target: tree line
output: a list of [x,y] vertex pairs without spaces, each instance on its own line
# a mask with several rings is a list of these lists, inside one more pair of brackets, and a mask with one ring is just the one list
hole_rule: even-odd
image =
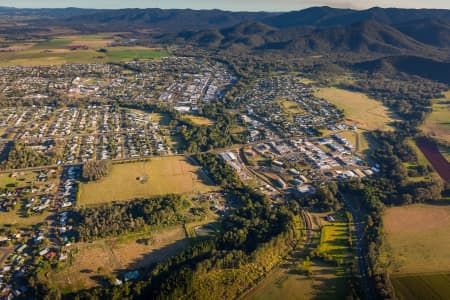
[[72,213],[73,227],[73,233],[78,241],[91,241],[96,239],[120,235],[133,232],[142,231],[157,226],[174,224],[183,222],[185,209],[189,207],[190,203],[183,196],[177,195],[166,195],[145,199],[138,199],[131,201],[112,204],[100,207],[94,207],[80,208]]
[[112,167],[112,163],[111,160],[99,160],[97,161],[87,161],[83,163],[81,176],[84,181],[95,181],[107,176],[108,176]]
[[292,250],[301,238],[300,223],[300,207],[295,201],[274,206],[267,197],[245,186],[236,175],[233,169],[226,164],[221,158],[213,154],[200,154],[195,157],[208,172],[216,183],[221,184],[222,188],[229,193],[229,200],[233,206],[221,220],[221,231],[217,235],[192,241],[191,246],[166,261],[156,264],[144,272],[137,282],[128,282],[120,286],[113,286],[106,288],[97,288],[77,294],[70,294],[65,297],[69,299],[173,299],[184,297],[195,299],[211,298],[216,299],[230,299],[237,298],[257,283]]

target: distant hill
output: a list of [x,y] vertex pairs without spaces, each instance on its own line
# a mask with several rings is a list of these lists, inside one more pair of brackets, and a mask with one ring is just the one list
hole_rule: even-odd
[[172,9],[167,10],[159,9],[122,9],[120,10],[93,10],[88,13],[60,19],[56,20],[59,24],[74,28],[81,24],[86,28],[93,28],[102,31],[121,31],[125,28],[129,31],[145,29],[157,32],[167,32],[196,31],[208,29],[218,29],[232,26],[245,21],[258,21],[278,14],[263,12],[232,12],[217,10],[206,10]]
[[413,56],[393,56],[391,57],[386,57],[356,64],[352,67],[361,71],[366,71],[373,74],[376,73],[381,73],[387,75],[395,75],[398,73],[405,73],[409,75],[413,75],[445,83],[450,84],[450,62],[442,62],[425,58]]
[[123,27],[129,31],[146,29],[151,32],[169,33],[227,28],[243,22],[259,22],[275,28],[281,29],[303,27],[316,27],[321,28],[325,27],[344,26],[371,20],[387,25],[405,24],[412,21],[428,19],[433,20],[450,20],[450,10],[424,9],[412,9],[382,8],[376,7],[364,10],[340,9],[325,6],[321,7],[313,7],[298,11],[283,13],[253,12],[234,12],[218,10],[164,9],[151,8],[147,9],[85,9],[73,8],[51,9],[19,9],[8,7],[0,7],[0,14],[23,16],[33,16],[33,25],[63,26],[75,29],[79,28],[102,31],[123,31]]
[[[417,41],[394,28],[374,21],[369,20],[350,25],[321,28],[317,28],[305,26],[301,27],[279,29],[262,23],[245,22],[225,29],[183,33],[178,34],[175,39],[179,42],[189,43],[201,47],[206,47],[218,49],[226,49],[232,46],[240,45],[240,49],[244,48],[248,51],[269,50],[275,50],[299,54],[325,54],[350,52],[355,53],[375,53],[388,54],[421,53],[425,55],[433,55],[439,51],[429,45]],[[163,39],[169,41],[174,37]]]
[[[20,9],[0,7],[0,15],[9,17],[5,23],[0,22],[0,32],[19,37],[21,33],[38,32],[45,32],[58,27],[71,29],[85,33],[106,32],[130,32],[141,39],[148,40],[152,38],[155,43],[176,44],[187,44],[208,49],[233,51],[237,53],[246,52],[261,53],[268,50],[270,54],[290,55],[331,56],[377,58],[381,56],[410,55],[426,57],[444,61],[450,60],[450,10],[422,9],[373,8],[365,10],[339,9],[325,6],[284,13],[252,12],[233,12],[217,10],[164,9],[97,9],[66,8],[62,9]],[[10,20],[19,15],[17,26],[10,26]]]
[[427,52],[431,53],[435,51],[433,48],[423,44],[413,39],[390,26],[376,22],[376,21],[369,20],[346,26],[339,26],[316,30],[310,34],[299,38],[290,42],[286,47],[292,51],[311,52],[318,52],[322,53],[331,52],[346,52],[369,53],[379,53],[392,54],[396,53],[415,52],[423,53]]
[[426,9],[411,9],[383,8],[375,7],[370,9],[364,10],[341,9],[326,7],[314,7],[298,11],[294,11],[267,18],[263,22],[269,25],[280,28],[303,26],[307,26],[326,27],[342,25],[348,25],[368,20],[373,20],[383,24],[391,25],[409,22],[426,18],[434,18],[446,20],[450,20],[450,10]]

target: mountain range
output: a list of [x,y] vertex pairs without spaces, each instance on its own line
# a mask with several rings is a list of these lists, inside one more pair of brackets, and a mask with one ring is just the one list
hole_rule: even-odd
[[[59,27],[75,30],[82,33],[105,32],[127,32],[131,35],[151,39],[154,43],[165,44],[189,45],[204,49],[237,53],[278,55],[282,57],[300,56],[349,57],[353,62],[362,56],[367,63],[363,63],[355,67],[383,70],[398,69],[417,75],[433,78],[432,70],[437,70],[442,82],[446,82],[448,63],[450,59],[450,10],[424,9],[373,8],[365,10],[339,9],[324,6],[283,13],[263,12],[233,12],[217,10],[164,9],[137,9],[103,10],[70,8],[60,9],[20,9],[0,7],[0,16],[20,19],[16,26],[10,26],[9,21],[0,23],[0,33],[37,32]],[[428,62],[434,67],[428,73],[421,69]]]

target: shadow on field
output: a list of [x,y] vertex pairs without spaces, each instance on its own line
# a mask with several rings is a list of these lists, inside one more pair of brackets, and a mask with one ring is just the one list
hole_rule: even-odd
[[[187,247],[189,242],[187,238],[178,240],[167,246],[158,249],[150,250],[149,248],[149,253],[141,255],[134,260],[124,269],[115,270],[115,274],[120,278],[123,276],[119,276],[131,270],[150,269],[153,265],[159,262],[163,261],[176,254],[180,252]],[[148,246],[151,247],[151,245]]]

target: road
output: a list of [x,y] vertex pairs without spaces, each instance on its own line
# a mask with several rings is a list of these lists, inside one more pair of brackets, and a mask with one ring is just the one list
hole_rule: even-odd
[[369,300],[373,300],[375,295],[372,284],[371,284],[367,274],[367,272],[369,265],[365,256],[364,246],[363,241],[363,234],[360,221],[359,212],[354,208],[349,200],[345,198],[343,194],[339,192],[339,195],[345,204],[348,210],[352,215],[353,220],[355,227],[357,243],[357,247],[358,267],[360,275],[361,281],[361,285],[364,295],[364,299]]
[[[237,150],[243,147],[250,147],[255,146],[261,143],[267,143],[272,141],[277,142],[286,141],[289,139],[271,139],[267,140],[263,140],[246,144],[237,144],[224,148],[219,148],[213,149],[206,151],[194,153],[188,153],[172,154],[157,156],[147,156],[135,158],[129,158],[111,159],[112,162],[125,162],[138,161],[142,159],[149,159],[157,157],[187,156],[192,155],[204,153],[219,153],[228,151],[233,150]],[[79,166],[83,164],[82,162],[73,163],[46,165],[25,168],[15,169],[0,170],[0,174],[16,172],[38,171],[42,170],[55,168],[59,166],[65,167],[72,166]]]

